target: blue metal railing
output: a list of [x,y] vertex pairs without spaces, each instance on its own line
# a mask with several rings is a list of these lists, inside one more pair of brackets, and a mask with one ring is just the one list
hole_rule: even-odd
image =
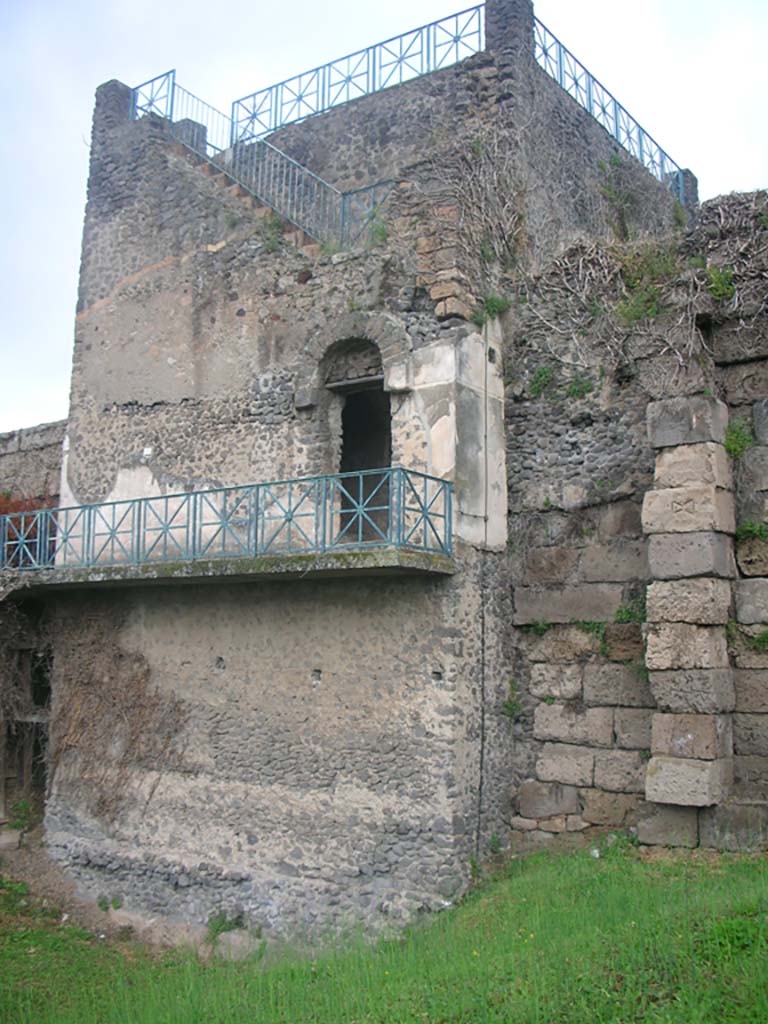
[[310,555],[388,546],[451,554],[452,485],[447,481],[403,468],[392,468],[305,478],[58,509],[40,509],[0,516],[0,569],[31,570],[53,568],[89,568],[240,557]]
[[392,181],[384,181],[352,191],[342,192],[263,139],[235,140],[233,123],[229,117],[187,91],[176,83],[173,70],[135,88],[133,92],[133,117],[155,116],[164,119],[171,135],[188,149],[201,157],[283,218],[316,240],[333,248],[347,248],[375,231],[381,205],[393,187]]
[[681,203],[685,200],[682,170],[615,98],[539,20],[535,18],[535,57],[538,64],[575,100],[586,110],[633,156],[656,178],[674,189]]
[[483,49],[485,4],[481,4],[343,57],[234,101],[232,105],[232,121],[235,139],[250,140],[269,133],[280,127],[355,99],[451,65]]

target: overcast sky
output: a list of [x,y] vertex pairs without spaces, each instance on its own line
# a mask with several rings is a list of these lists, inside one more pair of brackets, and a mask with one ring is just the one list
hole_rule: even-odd
[[[388,0],[383,5],[341,0],[325,8],[316,2],[264,3],[259,0],[183,0],[0,0],[0,105],[2,109],[0,216],[2,247],[0,254],[0,432],[66,417],[76,288],[87,175],[88,150],[94,89],[113,77],[133,86],[175,66],[180,85],[226,111],[231,100],[332,59],[461,10],[467,4],[448,0]],[[766,0],[582,0],[538,0],[536,14],[606,86],[681,166],[691,168],[699,178],[701,198],[768,186],[768,138],[766,134],[768,7]]]

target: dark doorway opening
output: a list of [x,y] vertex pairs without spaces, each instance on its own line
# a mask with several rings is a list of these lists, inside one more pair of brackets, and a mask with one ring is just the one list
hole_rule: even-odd
[[342,443],[340,469],[342,473],[366,473],[362,476],[342,481],[340,539],[346,543],[381,542],[392,541],[391,492],[389,474],[385,472],[369,472],[375,470],[387,470],[391,462],[391,422],[390,397],[379,384],[372,387],[351,391],[346,394],[342,417]]

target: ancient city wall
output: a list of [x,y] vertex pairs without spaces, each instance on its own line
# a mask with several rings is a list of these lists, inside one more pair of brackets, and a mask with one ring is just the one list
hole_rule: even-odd
[[55,501],[58,496],[61,469],[62,449],[66,423],[61,421],[0,434],[0,492],[9,492],[10,496],[37,499],[48,498]]

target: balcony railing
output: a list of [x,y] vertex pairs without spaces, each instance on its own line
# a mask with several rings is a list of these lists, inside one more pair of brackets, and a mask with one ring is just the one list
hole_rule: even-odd
[[450,555],[452,486],[448,481],[398,467],[384,469],[305,478],[58,509],[42,509],[0,516],[0,568],[17,570],[104,567],[230,558],[301,555],[308,556],[378,547],[395,547]]

